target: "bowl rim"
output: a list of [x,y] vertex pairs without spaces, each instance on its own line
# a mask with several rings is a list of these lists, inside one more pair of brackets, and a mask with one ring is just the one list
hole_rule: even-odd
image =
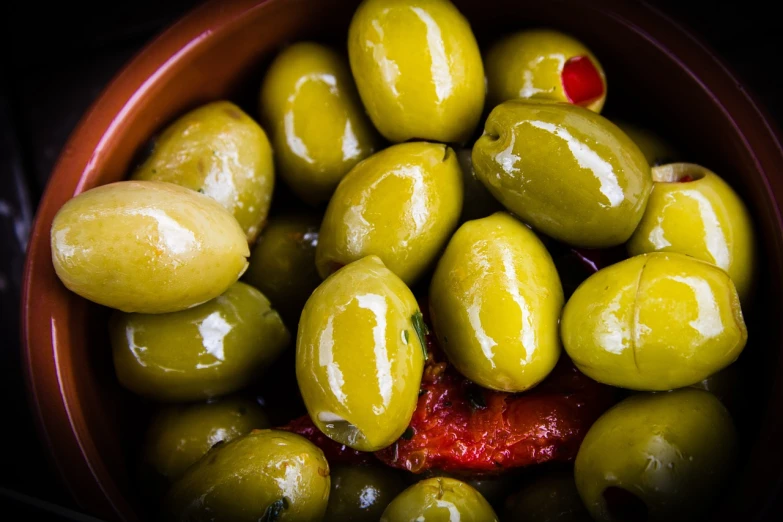
[[[123,498],[117,485],[98,458],[97,450],[83,427],[76,424],[71,411],[75,398],[62,378],[55,332],[57,325],[46,299],[36,299],[51,289],[40,275],[54,275],[48,238],[52,220],[59,206],[54,194],[64,186],[73,187],[73,197],[86,189],[85,183],[101,157],[104,145],[116,135],[123,120],[144,94],[171,67],[215,39],[230,32],[235,22],[256,10],[288,0],[210,0],[187,13],[146,44],[111,80],[83,116],[61,151],[36,212],[25,262],[21,308],[22,355],[28,400],[34,414],[39,435],[47,447],[51,459],[71,494],[80,506],[106,518],[121,520],[135,520],[127,500]],[[601,0],[590,7],[602,12],[641,36],[671,59],[697,83],[731,123],[754,162],[773,208],[776,244],[768,246],[783,256],[783,173],[775,168],[783,163],[783,149],[780,131],[765,109],[714,52],[693,33],[648,2],[626,3],[619,0]],[[762,432],[770,443],[783,432],[783,419],[777,419],[771,406],[766,412]],[[783,383],[777,379],[769,405],[783,405]],[[759,508],[761,513],[769,513],[773,506],[783,505],[783,501],[770,494]],[[780,490],[783,473],[779,473],[772,488]],[[754,459],[770,457],[754,447]],[[778,359],[778,373],[783,373],[783,360]],[[754,134],[755,148],[750,145],[748,134]],[[712,77],[709,87],[702,77]],[[783,281],[783,264],[778,275]],[[783,465],[783,454],[776,460]],[[726,105],[735,105],[732,113]]]

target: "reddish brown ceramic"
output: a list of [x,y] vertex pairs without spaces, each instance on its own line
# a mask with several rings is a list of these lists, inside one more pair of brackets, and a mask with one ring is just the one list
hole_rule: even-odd
[[[277,48],[287,42],[306,37],[324,39],[344,48],[346,28],[356,1],[330,0],[218,0],[202,5],[151,43],[117,76],[85,116],[64,149],[40,206],[27,259],[23,305],[23,329],[29,393],[44,437],[55,463],[79,504],[90,513],[112,521],[148,519],[133,480],[135,453],[147,406],[122,391],[114,378],[106,335],[106,311],[67,292],[56,277],[50,260],[49,231],[54,214],[71,196],[98,185],[122,179],[148,138],[166,122],[200,103],[223,97],[237,100],[252,112],[264,65]],[[772,499],[783,468],[783,400],[780,377],[783,276],[783,223],[779,206],[783,199],[783,152],[771,122],[730,72],[697,40],[648,5],[620,1],[457,1],[483,43],[503,31],[536,25],[548,25],[568,31],[585,40],[605,65],[609,82],[607,110],[628,118],[637,117],[656,125],[689,152],[689,161],[701,163],[726,177],[752,205],[762,248],[762,282],[755,308],[748,315],[751,342],[741,360],[749,382],[749,400],[738,417],[743,433],[743,466],[718,512],[721,519],[744,520],[780,507]]]

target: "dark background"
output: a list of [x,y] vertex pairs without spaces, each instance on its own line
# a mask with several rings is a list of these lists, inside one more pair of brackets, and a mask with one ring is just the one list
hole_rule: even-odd
[[[80,117],[110,79],[151,38],[195,4],[193,0],[156,1],[138,0],[131,2],[63,2],[50,7],[38,2],[6,2],[0,9],[0,395],[5,400],[0,431],[0,514],[17,511],[48,520],[90,519],[80,515],[51,466],[32,424],[22,377],[18,328],[20,284],[27,236],[36,205],[61,148]],[[651,2],[707,42],[767,108],[778,125],[783,114],[783,91],[781,26],[770,1],[746,0],[739,2]]]

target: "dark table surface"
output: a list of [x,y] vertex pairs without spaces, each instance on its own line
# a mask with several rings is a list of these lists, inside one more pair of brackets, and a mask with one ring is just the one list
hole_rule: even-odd
[[[62,2],[50,7],[38,2],[5,2],[0,11],[2,46],[0,52],[0,237],[0,392],[6,400],[0,443],[6,454],[0,469],[0,513],[22,513],[36,516],[35,520],[92,520],[75,506],[51,466],[33,426],[23,382],[18,331],[21,276],[27,237],[36,205],[63,144],[81,116],[109,80],[151,38],[198,2],[191,0],[148,1],[138,0],[131,2]],[[779,123],[783,111],[783,77],[779,61],[783,51],[778,20],[769,1],[747,0],[740,2],[709,2],[666,1],[653,3],[692,30],[718,52]]]

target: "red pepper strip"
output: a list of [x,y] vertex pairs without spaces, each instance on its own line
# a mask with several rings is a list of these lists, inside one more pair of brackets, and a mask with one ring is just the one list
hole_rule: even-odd
[[307,414],[290,422],[285,426],[278,428],[284,430],[296,433],[303,436],[309,440],[323,451],[328,463],[332,465],[346,464],[347,465],[358,465],[369,464],[378,462],[373,453],[363,452],[355,450],[332,440],[321,432],[313,423]]
[[[418,473],[431,468],[449,472],[490,473],[551,461],[569,461],[573,459],[588,428],[615,400],[612,389],[597,383],[580,373],[565,355],[548,378],[528,393],[510,394],[483,389],[463,377],[446,362],[444,355],[434,343],[433,334],[427,334],[428,358],[423,375],[419,401],[408,430],[395,444],[374,454],[357,451],[331,440],[318,429],[306,414],[281,428],[302,435],[323,450],[329,463],[356,465],[377,462],[376,456],[388,465]],[[422,300],[423,309],[426,313],[426,300]]]
[[589,379],[579,372],[564,354],[549,378],[525,394],[511,394],[483,389],[464,378],[445,362],[437,349],[428,338],[429,355],[418,404],[406,434],[393,445],[376,453],[379,459],[392,467],[405,469],[415,473],[436,469],[448,472],[491,473],[547,462],[564,462],[573,460],[588,429],[597,418],[615,402],[614,390]]

